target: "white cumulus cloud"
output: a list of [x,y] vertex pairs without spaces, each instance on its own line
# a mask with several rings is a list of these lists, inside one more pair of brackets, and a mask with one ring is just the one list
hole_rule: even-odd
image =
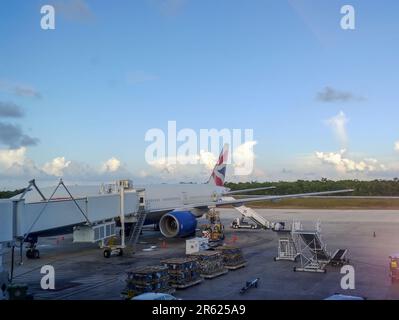
[[396,141],[394,146],[394,150],[399,152],[399,141]]
[[342,173],[359,172],[369,172],[382,171],[386,170],[385,165],[379,163],[376,159],[370,158],[365,159],[358,161],[346,157],[346,150],[344,149],[337,152],[316,152],[316,157],[324,163],[335,166],[336,170]]
[[60,177],[64,175],[64,171],[71,163],[71,161],[66,161],[65,157],[57,157],[52,160],[52,161],[45,163],[43,167],[42,168],[43,171],[49,175]]
[[0,167],[3,169],[8,169],[14,165],[15,164],[21,165],[23,164],[25,159],[26,149],[25,147],[21,147],[18,149],[8,149],[0,150]]
[[248,176],[253,173],[254,165],[255,158],[254,147],[257,143],[256,141],[247,141],[236,148],[233,152],[233,157],[234,171],[235,175]]
[[[218,159],[218,155],[208,151],[200,150],[199,154],[187,155],[179,155],[159,158],[148,163],[153,169],[163,174],[172,175],[176,179],[190,178],[195,179],[200,176],[210,175]],[[249,176],[253,173],[255,156],[253,148],[257,142],[255,141],[248,141],[236,147],[232,152],[232,160],[227,162],[231,171],[229,171],[231,175],[243,176],[245,175]],[[235,170],[231,170],[232,167]]]
[[104,172],[115,172],[119,170],[121,166],[121,161],[114,157],[110,158],[110,159],[103,163],[102,170]]

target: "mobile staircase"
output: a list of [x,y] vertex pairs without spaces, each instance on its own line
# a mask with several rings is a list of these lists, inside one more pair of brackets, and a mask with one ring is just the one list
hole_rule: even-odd
[[131,230],[127,243],[128,247],[130,247],[132,251],[132,253],[134,253],[141,233],[147,216],[147,212],[144,208],[140,208],[140,209],[137,214],[137,220],[134,226]]

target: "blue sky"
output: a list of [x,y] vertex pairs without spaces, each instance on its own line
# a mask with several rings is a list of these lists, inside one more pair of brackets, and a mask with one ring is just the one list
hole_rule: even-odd
[[[0,122],[19,126],[25,135],[38,139],[37,144],[29,144],[13,165],[9,150],[17,150],[20,146],[10,146],[4,137],[0,144],[1,187],[17,184],[14,178],[27,179],[54,159],[61,157],[82,167],[100,168],[107,159],[117,158],[124,170],[135,175],[152,171],[144,161],[145,132],[152,127],[166,129],[168,120],[175,120],[179,129],[188,127],[197,130],[204,128],[252,128],[254,132],[257,176],[259,180],[334,177],[394,177],[398,156],[394,146],[399,137],[397,130],[399,67],[399,23],[397,19],[399,4],[395,1],[250,0],[246,1],[143,0],[106,2],[85,0],[57,1],[41,1],[3,0],[0,6],[0,104],[12,103],[23,109],[24,117],[2,119],[0,114]],[[56,29],[44,31],[40,27],[40,7],[46,4],[56,6]],[[340,8],[345,4],[352,4],[356,11],[356,30],[340,29]],[[328,120],[342,112],[348,120],[345,125],[346,145],[341,144]],[[377,160],[378,166],[354,169],[339,162],[344,159],[358,164],[371,158]],[[337,97],[328,102],[317,99],[318,93],[323,93],[328,86]],[[337,154],[345,147],[342,159],[328,160],[325,153]],[[194,176],[192,180],[201,180],[203,176]],[[315,152],[323,152],[317,159]]]

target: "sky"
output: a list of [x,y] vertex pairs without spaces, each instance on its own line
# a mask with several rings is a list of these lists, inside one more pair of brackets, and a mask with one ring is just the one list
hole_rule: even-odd
[[[175,121],[179,129],[253,129],[253,141],[240,149],[242,157],[254,160],[255,166],[251,175],[236,177],[228,174],[227,181],[266,181],[327,178],[336,179],[355,179],[395,178],[399,167],[399,133],[397,128],[399,92],[399,39],[398,2],[393,0],[372,1],[348,0],[252,0],[248,1],[210,0],[121,0],[110,2],[90,0],[2,0],[0,9],[0,189],[23,187],[33,177],[44,184],[53,183],[61,177],[72,183],[94,183],[127,177],[139,182],[204,182],[210,174],[216,154],[206,163],[194,165],[159,166],[146,162],[145,151],[149,144],[145,139],[146,132],[154,127],[167,131],[168,121]],[[341,6],[351,4],[355,10],[355,30],[341,29]],[[55,30],[41,29],[41,8],[44,4],[55,7]]]

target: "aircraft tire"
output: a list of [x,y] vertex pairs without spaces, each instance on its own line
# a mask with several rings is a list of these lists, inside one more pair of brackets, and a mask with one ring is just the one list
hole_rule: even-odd
[[40,254],[39,250],[35,249],[34,249],[32,253],[33,257],[33,259],[39,259],[40,258]]
[[107,250],[104,250],[103,254],[104,258],[110,258],[111,256],[111,251],[109,249],[105,249]]
[[29,259],[33,259],[32,249],[31,251],[30,249],[26,251],[26,257]]

